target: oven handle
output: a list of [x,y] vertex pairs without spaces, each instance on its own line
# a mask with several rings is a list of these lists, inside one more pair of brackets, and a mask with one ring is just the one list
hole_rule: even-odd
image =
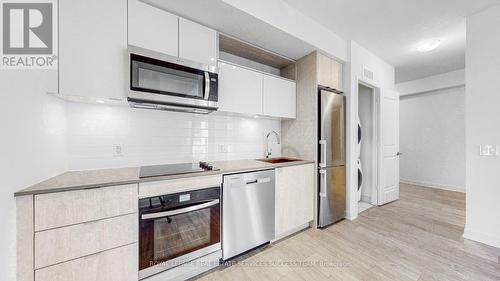
[[208,100],[209,99],[210,91],[210,77],[209,72],[204,71],[205,84],[204,95],[204,100]]
[[201,204],[188,207],[174,210],[156,213],[146,214],[141,215],[141,219],[144,220],[158,218],[172,216],[186,213],[202,209],[213,206],[214,205],[219,204],[219,199],[216,199],[211,201]]

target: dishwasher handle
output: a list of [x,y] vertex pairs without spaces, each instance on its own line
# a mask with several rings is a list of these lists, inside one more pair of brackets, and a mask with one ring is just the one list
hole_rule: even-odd
[[258,184],[267,183],[271,181],[271,178],[270,177],[267,177],[263,178],[259,178],[254,180],[248,181],[246,183],[247,185],[254,184]]

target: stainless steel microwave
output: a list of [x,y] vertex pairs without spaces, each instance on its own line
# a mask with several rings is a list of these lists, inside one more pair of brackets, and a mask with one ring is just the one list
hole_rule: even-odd
[[131,107],[186,112],[205,114],[218,110],[218,72],[216,67],[202,64],[133,46],[128,46],[129,66],[128,101]]

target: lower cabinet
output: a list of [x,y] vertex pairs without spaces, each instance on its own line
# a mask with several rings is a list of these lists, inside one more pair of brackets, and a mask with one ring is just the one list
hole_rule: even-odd
[[35,281],[125,281],[138,281],[138,243],[132,244],[69,261],[52,266],[46,267],[35,271]]
[[314,179],[315,173],[314,168],[314,164],[309,164],[276,168],[276,181],[275,202],[275,235],[277,239],[282,238],[292,233],[300,228],[314,219]]
[[138,183],[128,185],[114,186],[44,194],[22,196],[17,198],[17,235],[18,239],[17,248],[17,281],[138,281],[138,205],[137,201]]

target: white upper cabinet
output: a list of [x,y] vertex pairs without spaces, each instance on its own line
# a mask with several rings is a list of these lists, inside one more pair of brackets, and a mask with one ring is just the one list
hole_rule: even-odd
[[73,96],[109,98],[123,100],[125,95],[127,32],[127,1],[105,0],[89,0],[83,1],[61,0],[59,4],[59,94]]
[[284,118],[296,118],[296,83],[288,80],[267,75],[264,75],[263,79],[263,114],[270,116]]
[[138,0],[128,0],[128,44],[155,51],[174,56],[178,56],[179,52],[178,48],[179,44],[179,38],[178,34],[179,28],[179,19],[177,16],[160,9],[144,3]]
[[219,63],[219,82],[218,86],[219,102],[219,110],[221,111],[248,114],[262,114],[262,98],[263,74],[240,67],[224,63]]
[[209,28],[188,20],[179,17],[179,57],[193,61],[210,65],[217,66],[217,32]]

